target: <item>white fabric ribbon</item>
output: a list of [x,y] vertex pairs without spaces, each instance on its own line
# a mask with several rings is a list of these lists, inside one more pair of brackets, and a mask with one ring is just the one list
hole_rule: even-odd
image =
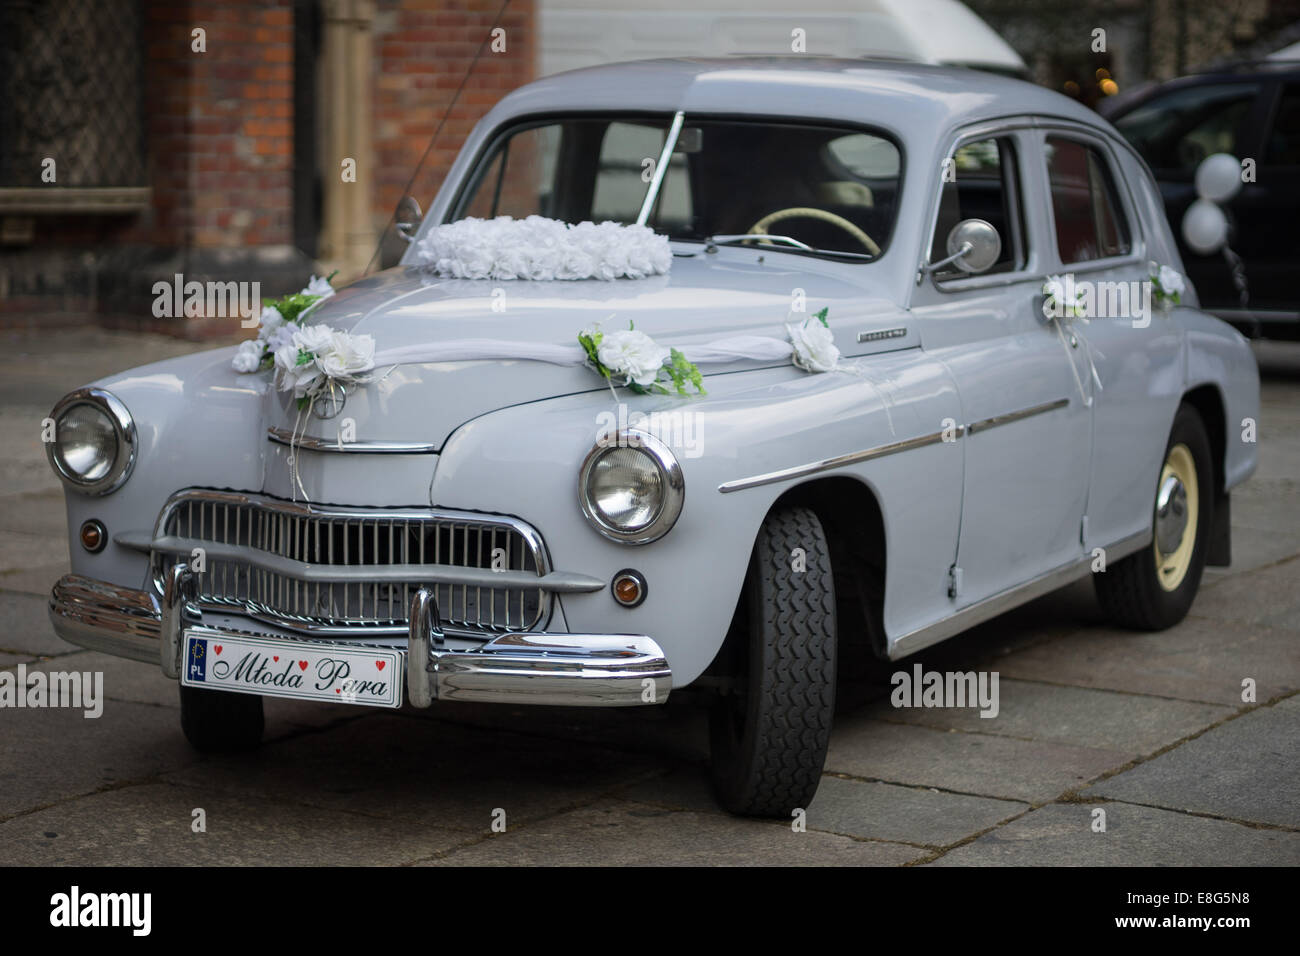
[[[1084,407],[1092,407],[1093,397],[1088,395],[1078,371],[1073,355],[1074,349],[1066,337],[1066,332],[1060,318],[1050,318],[1049,320],[1055,327],[1080,394]],[[1069,335],[1083,344],[1085,357],[1091,377],[1099,393],[1104,389],[1094,360],[1092,347],[1085,336],[1071,324]],[[1098,356],[1104,359],[1104,354],[1097,352]]]
[[[481,360],[519,360],[538,361],[561,366],[580,366],[586,362],[586,355],[581,346],[515,342],[489,339],[461,339],[435,343],[424,343],[386,349],[376,352],[374,360],[376,368],[399,365]],[[722,364],[744,360],[780,361],[788,360],[792,352],[792,345],[788,340],[752,335],[741,335],[680,349],[687,359],[696,364]]]

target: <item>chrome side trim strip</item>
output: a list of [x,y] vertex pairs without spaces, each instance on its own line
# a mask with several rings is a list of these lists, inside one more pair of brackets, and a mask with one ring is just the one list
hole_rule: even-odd
[[[940,431],[847,454],[758,475],[726,482],[718,486],[718,491],[724,494],[808,475],[914,449],[943,441],[945,432]],[[984,419],[969,425],[961,425],[952,430],[951,440],[1068,406],[1069,398],[1062,398],[1027,408]]]
[[1036,415],[1046,413],[1066,406],[1070,403],[1068,398],[1062,398],[1023,409],[998,415],[972,423],[966,427],[966,434],[972,434],[1025,419]]
[[357,440],[345,442],[305,435],[294,437],[292,431],[272,426],[268,431],[268,439],[275,443],[303,450],[328,453],[393,454],[436,454],[439,446],[431,443],[373,440]]
[[[1091,572],[1093,557],[1089,554],[1078,560],[1059,567],[1025,583],[998,593],[960,610],[939,621],[900,636],[889,645],[888,656],[890,660],[897,660],[937,643],[1072,582],[1088,576]],[[1108,562],[1114,562],[1130,555],[1149,545],[1152,539],[1152,532],[1148,529],[1105,548]]]
[[[718,486],[718,490],[724,494],[813,474],[941,442],[945,433],[941,431],[917,437],[835,457],[741,479],[726,482]],[[959,437],[963,429],[960,425],[955,431]]]

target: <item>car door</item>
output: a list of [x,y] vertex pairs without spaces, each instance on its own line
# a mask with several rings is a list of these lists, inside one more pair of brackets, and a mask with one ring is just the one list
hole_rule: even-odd
[[997,228],[1004,248],[993,268],[974,276],[950,268],[921,271],[912,304],[925,349],[949,368],[959,393],[962,419],[952,431],[963,447],[963,495],[958,547],[950,574],[950,597],[955,612],[1079,560],[1082,555],[1080,533],[1087,495],[1092,429],[1087,390],[1080,391],[1069,348],[1041,314],[1041,288],[1045,277],[1043,243],[1050,230],[1039,146],[1030,119],[961,132],[943,158],[934,203],[932,239],[920,259],[934,263],[945,256],[947,232],[961,219],[984,218]]
[[1300,238],[1295,227],[1294,214],[1300,207],[1300,76],[1278,85],[1264,133],[1254,182],[1245,183],[1230,204],[1236,227],[1230,243],[1243,260],[1248,294],[1247,313],[1263,313],[1263,322],[1284,321],[1290,328],[1266,327],[1265,334],[1300,335],[1295,326],[1300,306],[1293,277],[1296,263],[1300,261]]
[[[1048,122],[1032,135],[1041,151],[1036,170],[1045,177],[1049,236],[1043,251],[1045,269],[1055,274],[1071,276],[1074,287],[1085,293],[1086,317],[1063,321],[1076,365],[1093,405],[1093,449],[1082,542],[1087,553],[1102,547],[1107,560],[1116,560],[1151,526],[1151,507],[1168,431],[1182,386],[1181,335],[1178,320],[1149,295],[1150,260],[1160,258],[1159,245],[1142,221],[1136,196],[1152,188],[1141,181],[1147,175],[1135,158],[1122,156],[1123,147],[1080,125]],[[1167,260],[1157,264],[1178,268]]]

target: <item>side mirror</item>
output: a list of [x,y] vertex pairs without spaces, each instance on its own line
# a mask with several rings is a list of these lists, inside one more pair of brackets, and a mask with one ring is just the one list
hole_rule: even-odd
[[921,273],[930,273],[950,264],[969,275],[986,271],[998,261],[1002,246],[999,233],[991,223],[980,219],[967,219],[955,225],[949,233],[946,240],[947,257],[936,262],[924,264],[921,268]]
[[417,200],[409,195],[405,195],[399,203],[395,215],[395,227],[398,234],[408,243],[413,242],[423,217],[423,213]]

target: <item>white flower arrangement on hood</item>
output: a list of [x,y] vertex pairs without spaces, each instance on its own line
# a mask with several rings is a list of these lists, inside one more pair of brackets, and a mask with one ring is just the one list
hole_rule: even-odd
[[506,215],[489,220],[472,217],[432,227],[416,248],[420,261],[442,275],[458,278],[509,280],[563,280],[639,278],[668,273],[673,258],[667,238],[642,225],[624,225],[610,221],[600,223],[584,222],[575,225],[535,215],[519,220]]
[[274,351],[277,386],[281,391],[291,391],[299,399],[310,396],[331,381],[346,383],[356,381],[358,376],[374,368],[375,342],[370,335],[353,335],[318,324],[299,328],[292,333],[291,341]]
[[797,367],[807,372],[829,372],[837,368],[841,353],[834,343],[834,336],[829,328],[827,318],[828,309],[823,309],[797,324],[786,324],[792,348],[791,362]]
[[232,368],[238,373],[251,373],[266,369],[274,369],[277,387],[283,391],[292,391],[300,408],[305,407],[311,397],[333,382],[350,383],[374,368],[375,342],[370,335],[353,335],[321,324],[303,325],[303,319],[314,306],[335,293],[327,277],[313,276],[307,286],[298,293],[284,296],[264,306],[261,313],[257,338],[241,342],[232,360]]

